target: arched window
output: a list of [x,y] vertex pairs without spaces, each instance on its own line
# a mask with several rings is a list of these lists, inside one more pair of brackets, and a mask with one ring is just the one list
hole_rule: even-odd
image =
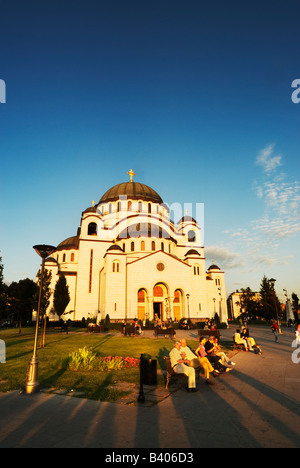
[[158,297],[164,297],[164,293],[162,287],[158,285],[156,287],[155,285],[153,292],[153,296]]
[[151,246],[151,250],[154,251],[156,250],[155,241],[152,241]]
[[151,207],[151,203],[148,203],[148,212],[150,215],[152,211]]
[[127,207],[128,211],[132,211],[132,202],[130,201],[128,201]]
[[97,224],[95,222],[91,222],[88,226],[88,235],[95,236],[97,235]]
[[120,265],[119,261],[115,260],[117,261],[113,261],[113,273],[119,273],[120,271]]
[[138,293],[138,302],[140,303],[144,303],[145,301],[145,291],[143,290],[139,290]]
[[165,243],[161,242],[161,251],[164,252],[164,244]]
[[75,254],[73,253],[71,253],[71,262],[74,262],[75,258]]
[[188,242],[195,242],[196,238],[196,235],[194,231],[192,230],[191,229],[188,233]]
[[118,201],[117,206],[117,212],[120,212],[121,210],[121,203],[122,202]]
[[200,274],[200,266],[198,265],[194,265],[194,275],[199,276]]
[[141,243],[141,251],[145,251],[145,241],[142,240]]
[[140,200],[138,203],[138,211],[141,212],[142,212],[142,203]]
[[134,246],[134,242],[132,240],[131,245],[131,252],[134,252],[135,248]]
[[63,257],[63,262],[66,262],[66,255],[64,252]]

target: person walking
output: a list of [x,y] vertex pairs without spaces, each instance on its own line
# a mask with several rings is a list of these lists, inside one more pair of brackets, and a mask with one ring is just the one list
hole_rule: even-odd
[[278,340],[279,328],[277,323],[278,322],[274,321],[271,326],[271,328],[275,338],[275,341],[277,344]]

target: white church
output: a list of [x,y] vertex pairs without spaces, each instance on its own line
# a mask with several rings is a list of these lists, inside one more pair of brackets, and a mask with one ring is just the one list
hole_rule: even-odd
[[[170,210],[155,190],[144,184],[133,181],[134,174],[132,169],[129,173],[130,180],[114,186],[104,193],[99,202],[88,208],[82,213],[80,227],[76,235],[61,242],[54,253],[46,260],[45,268],[52,273],[51,289],[54,291],[56,283],[60,275],[65,274],[71,299],[66,311],[70,320],[95,319],[99,322],[108,315],[112,321],[130,320],[136,318],[142,320],[159,318],[163,321],[172,320],[178,321],[182,318],[189,318],[195,322],[214,317],[217,311],[222,322],[227,322],[227,310],[224,272],[215,264],[206,269],[204,248],[202,244],[200,226],[192,216],[184,215],[176,225],[170,218]],[[52,320],[53,296],[46,315]]]

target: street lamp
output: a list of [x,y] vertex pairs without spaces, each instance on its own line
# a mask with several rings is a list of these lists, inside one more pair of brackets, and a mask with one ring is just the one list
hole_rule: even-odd
[[38,307],[36,319],[36,324],[33,354],[28,367],[25,385],[25,394],[31,394],[39,391],[38,374],[37,344],[38,335],[39,319],[41,305],[43,282],[44,270],[45,262],[46,258],[50,256],[56,249],[56,247],[48,245],[37,245],[33,247],[38,254],[42,259],[42,266],[41,273],[39,294]]
[[188,307],[188,319],[190,319],[190,306],[189,302],[190,294],[186,294],[187,301]]

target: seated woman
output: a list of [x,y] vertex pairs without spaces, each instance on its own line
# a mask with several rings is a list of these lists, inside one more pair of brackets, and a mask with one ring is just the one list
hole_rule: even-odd
[[244,345],[246,351],[248,351],[248,344],[246,340],[241,337],[240,331],[241,330],[237,329],[235,334],[234,336],[234,340],[236,344],[240,344]]
[[211,364],[214,368],[216,372],[228,372],[232,369],[230,369],[226,367],[220,362],[221,358],[215,355],[214,352],[214,343],[210,339],[215,337],[210,337],[209,341],[207,341],[205,337],[201,337],[199,341],[199,345],[195,353],[200,358],[206,357]]
[[215,354],[221,358],[221,362],[223,365],[226,364],[233,366],[237,365],[236,364],[228,358],[228,357],[222,350],[221,352],[221,347],[219,343],[219,341],[217,337],[216,336],[214,340],[215,344]]
[[242,339],[246,339],[248,344],[249,349],[252,351],[254,346],[256,345],[255,340],[251,337],[249,337],[249,329],[245,326],[243,326],[242,329],[241,333],[241,337]]

